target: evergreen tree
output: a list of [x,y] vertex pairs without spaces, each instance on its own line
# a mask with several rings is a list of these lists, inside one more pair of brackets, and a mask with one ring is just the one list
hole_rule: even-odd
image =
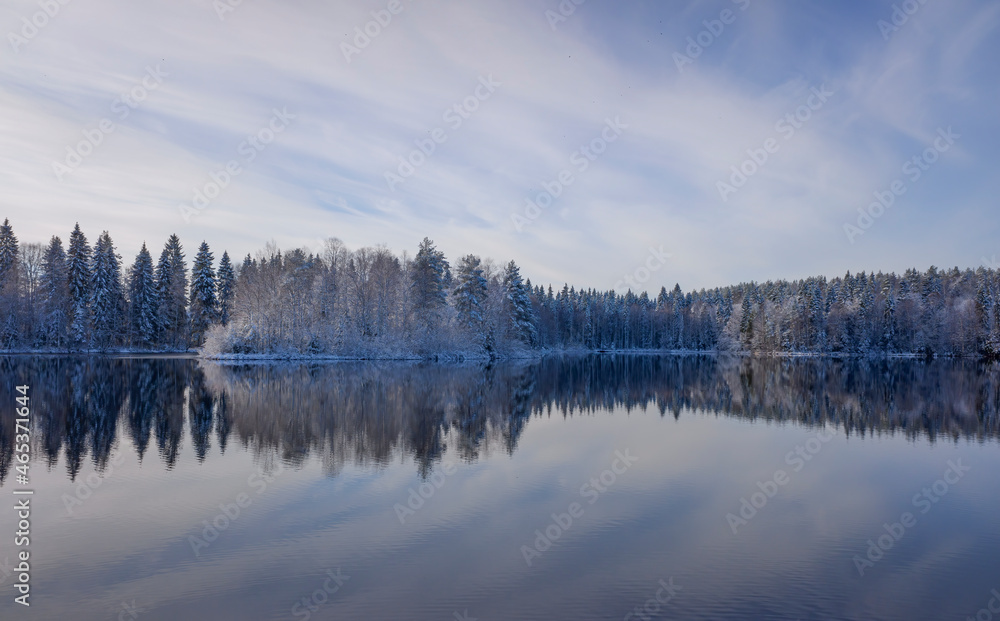
[[187,273],[180,239],[175,235],[170,235],[162,252],[156,269],[159,325],[158,334],[160,342],[169,348],[178,349],[187,348],[187,328],[188,324],[187,311]]
[[192,270],[192,282],[189,307],[191,332],[191,343],[196,346],[204,344],[205,334],[208,328],[218,320],[218,304],[216,294],[217,285],[215,272],[213,268],[214,258],[206,241],[200,245]]
[[121,275],[120,258],[116,253],[109,233],[104,231],[95,245],[92,263],[91,288],[91,308],[93,324],[93,342],[98,348],[105,349],[119,343],[121,334],[125,324],[125,305]]
[[156,305],[157,309],[155,314],[157,321],[155,332],[157,344],[166,346],[168,341],[168,333],[171,323],[167,317],[169,296],[172,286],[171,282],[173,273],[170,264],[170,254],[169,249],[165,247],[162,251],[155,268],[156,295]]
[[228,252],[224,252],[221,259],[217,275],[217,291],[219,314],[219,321],[224,326],[228,325],[231,316],[233,299],[235,287],[235,276],[233,268]]
[[451,279],[450,266],[443,253],[436,249],[432,241],[425,237],[421,243],[412,265],[411,273],[414,310],[429,319],[447,304],[447,290]]
[[[537,340],[537,333],[535,325],[535,317],[528,294],[529,288],[523,283],[518,266],[512,259],[507,265],[504,273],[503,284],[512,330],[515,336],[526,344],[533,345]],[[587,321],[587,326],[589,329],[589,308],[588,306]],[[588,338],[592,341],[592,333]]]
[[992,317],[992,300],[988,290],[988,285],[984,279],[980,284],[977,290],[975,305],[980,324],[980,330],[985,337],[990,333]]
[[18,251],[18,241],[10,224],[8,219],[5,219],[3,224],[0,228],[0,287],[6,289],[9,284],[14,282],[17,277]]
[[0,315],[2,323],[0,327],[0,341],[5,348],[12,348],[16,343],[19,336],[19,317],[20,313],[19,296],[20,291],[19,280],[18,241],[9,220],[5,219],[3,224],[0,228]]
[[745,291],[743,297],[741,308],[741,314],[740,333],[741,341],[745,347],[750,347],[752,344],[754,329],[754,323],[753,310],[751,304],[751,295],[749,291]]
[[462,258],[458,264],[455,289],[452,293],[455,308],[459,315],[461,323],[473,329],[478,332],[482,326],[483,320],[482,308],[488,292],[488,283],[484,277],[480,258],[471,254]]
[[43,299],[43,310],[42,327],[44,342],[60,348],[68,343],[68,318],[70,314],[67,258],[61,239],[53,235],[46,250],[41,281],[41,287]]
[[68,256],[67,279],[69,292],[70,312],[69,319],[70,341],[73,346],[82,347],[89,345],[90,331],[90,308],[92,275],[91,266],[91,249],[84,234],[77,223],[70,237]]
[[160,323],[158,316],[158,297],[153,265],[151,256],[144,242],[133,264],[129,277],[130,325],[134,343],[143,347],[150,347],[156,342],[157,328]]
[[884,331],[882,341],[882,346],[885,351],[891,351],[895,349],[896,321],[896,300],[888,279],[886,279],[883,291],[885,299],[885,306],[883,312]]

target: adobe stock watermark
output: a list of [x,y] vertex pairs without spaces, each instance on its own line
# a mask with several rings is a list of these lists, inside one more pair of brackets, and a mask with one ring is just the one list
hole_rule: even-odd
[[544,14],[553,32],[557,30],[558,24],[565,22],[575,13],[577,7],[585,3],[587,0],[561,0],[556,11],[550,9],[546,10]]
[[[730,195],[735,193],[745,185],[751,177],[764,168],[770,158],[780,150],[782,143],[773,135],[762,142],[760,147],[746,149],[748,157],[741,164],[730,166],[731,174],[727,183],[721,180],[716,183],[722,202],[727,202]],[[813,117],[814,112],[819,112],[836,91],[829,91],[823,83],[819,88],[812,87],[810,95],[794,111],[786,113],[774,125],[775,132],[787,142]]]
[[[861,577],[865,576],[865,571],[873,567],[903,538],[907,531],[917,525],[917,517],[913,512],[902,512],[897,522],[883,524],[884,534],[867,541],[868,547],[864,556],[857,554],[851,559]],[[947,461],[947,468],[942,477],[913,496],[911,502],[914,507],[920,509],[920,515],[927,514],[971,468],[961,464],[961,459]]]
[[[683,73],[685,65],[694,64],[695,60],[700,57],[703,52],[722,36],[727,26],[734,23],[738,14],[728,8],[722,10],[717,19],[705,20],[701,23],[706,27],[693,37],[687,37],[688,44],[685,49],[685,53],[673,52],[673,59],[679,72]],[[750,6],[751,0],[731,0],[732,3],[738,5],[740,11],[744,11]]]
[[[726,516],[726,520],[734,535],[738,534],[738,529],[748,524],[777,494],[779,490],[790,482],[789,474],[783,469],[778,469],[771,478],[763,482],[758,481],[756,485],[759,491],[750,494],[749,500],[745,497],[740,497],[740,507],[737,514],[729,512]],[[833,432],[823,428],[802,445],[798,445],[785,455],[785,463],[792,468],[793,472],[798,473],[822,450],[823,446],[834,438]]]
[[[574,501],[568,505],[566,512],[559,514],[551,514],[552,522],[542,530],[535,530],[536,537],[532,546],[522,545],[520,550],[527,566],[531,567],[534,560],[550,549],[573,524],[585,514],[585,507],[579,502]],[[618,477],[628,471],[639,458],[630,454],[627,448],[624,452],[616,450],[611,466],[582,486],[579,491],[581,498],[587,499],[589,505],[593,505],[617,481]]]
[[950,125],[947,130],[939,128],[937,132],[938,136],[924,151],[908,159],[901,168],[908,181],[898,178],[891,182],[886,189],[877,190],[873,193],[876,200],[865,207],[859,207],[856,225],[845,223],[843,229],[850,244],[854,245],[856,237],[863,235],[870,229],[876,220],[883,216],[886,210],[892,207],[896,199],[906,193],[909,184],[918,182],[930,168],[940,160],[941,155],[949,151],[961,136],[953,131]]
[[[567,187],[571,186],[576,180],[572,168],[565,168],[559,172],[555,180],[541,183],[543,191],[536,195],[534,199],[526,198],[522,213],[512,213],[511,218],[516,230],[521,233],[526,226],[538,219],[544,210],[551,206]],[[618,140],[629,126],[620,121],[620,117],[616,116],[613,120],[609,118],[605,119],[605,124],[600,133],[587,144],[580,147],[569,156],[569,162],[576,170],[576,174],[582,174],[603,154],[607,151],[608,146]]]
[[876,24],[885,41],[889,41],[892,35],[908,22],[911,17],[916,14],[923,5],[926,4],[927,0],[903,0],[901,3],[892,5],[892,12],[888,21],[882,19],[878,20]]
[[[77,170],[104,142],[107,136],[117,129],[115,122],[106,117],[100,120],[95,128],[82,129],[84,139],[76,144],[66,146],[66,155],[63,162],[52,160],[52,169],[58,181],[62,182],[65,175]],[[153,67],[147,66],[145,75],[137,81],[138,83],[113,101],[110,108],[119,121],[123,121],[154,91],[160,88],[165,78],[171,75],[158,64]]]
[[994,255],[990,258],[983,256],[981,259],[983,266],[991,269],[996,270],[1000,269],[1000,260],[997,259],[996,255]]
[[352,45],[346,41],[341,43],[340,47],[346,61],[350,63],[353,57],[361,54],[371,43],[377,37],[392,23],[394,16],[399,14],[405,9],[405,5],[399,0],[390,0],[384,9],[370,12],[372,19],[361,26],[356,26]]
[[[252,505],[254,498],[245,492],[240,492],[231,503],[219,504],[220,512],[211,520],[202,520],[203,528],[199,536],[189,534],[188,541],[196,558],[200,557],[203,549],[207,548],[213,543],[242,515],[243,511]],[[247,480],[247,486],[253,488],[258,496],[264,493],[275,479],[284,472],[284,468],[279,465],[275,470],[269,473],[261,469],[251,474]]]
[[341,574],[341,569],[337,568],[336,572],[329,568],[325,574],[326,578],[321,587],[308,596],[303,598],[292,606],[291,613],[296,619],[300,618],[304,621],[308,621],[314,613],[319,611],[321,607],[329,601],[331,596],[339,592],[350,576]]
[[456,621],[478,621],[478,619],[470,616],[467,609],[462,612],[454,611],[454,617]]
[[244,0],[213,0],[212,6],[221,22],[225,21],[227,15],[234,12],[239,7],[243,4]]
[[659,614],[667,604],[668,604],[677,596],[677,592],[683,590],[681,586],[675,585],[672,577],[665,581],[661,579],[658,583],[660,587],[652,598],[648,599],[642,606],[636,606],[634,610],[625,615],[623,621],[631,621],[635,619],[646,621]]
[[38,0],[37,5],[42,9],[32,14],[30,18],[22,16],[20,34],[9,30],[8,39],[16,55],[20,54],[22,48],[37,36],[43,28],[49,24],[61,11],[62,7],[69,4],[72,0]]
[[61,498],[68,516],[72,516],[75,508],[82,506],[85,501],[90,498],[97,489],[101,487],[105,480],[114,474],[115,468],[121,465],[124,460],[124,452],[119,452],[110,461],[107,469],[102,476],[95,473],[91,473],[77,485],[73,495],[63,493]]
[[405,504],[399,503],[394,504],[394,510],[401,525],[405,524],[406,519],[416,514],[435,494],[446,483],[446,477],[454,474],[458,470],[453,462],[442,466],[441,471],[432,473],[428,480],[420,484],[415,491],[412,487],[408,489],[409,494]]
[[985,607],[977,612],[975,617],[969,616],[967,617],[967,621],[992,621],[995,615],[1000,613],[1000,591],[994,588],[990,593],[993,597],[989,601]]
[[640,287],[649,281],[653,272],[660,271],[666,264],[668,259],[672,257],[672,254],[664,252],[662,244],[658,248],[648,247],[649,255],[644,264],[639,266],[631,275],[626,275],[614,285],[615,291],[620,293],[628,289],[639,291]]
[[[421,167],[436,150],[438,145],[445,143],[449,137],[445,129],[439,127],[428,132],[430,137],[417,139],[413,141],[417,148],[411,151],[406,158],[400,157],[395,173],[388,170],[384,172],[384,178],[390,190],[395,192],[396,186],[415,174],[417,168]],[[491,73],[487,77],[479,76],[477,85],[472,93],[443,111],[442,119],[452,131],[458,130],[474,113],[480,109],[480,105],[491,97],[502,83],[494,81]]]
[[205,211],[218,196],[230,185],[233,180],[244,172],[244,167],[249,165],[271,144],[276,140],[277,136],[284,132],[297,116],[287,111],[287,106],[279,110],[273,107],[270,121],[253,134],[249,135],[237,146],[237,154],[243,156],[242,160],[233,158],[227,162],[223,169],[208,173],[211,180],[199,188],[194,188],[191,203],[180,203],[177,208],[185,223],[190,223],[191,219]]
[[141,613],[148,612],[146,609],[138,608],[134,599],[130,603],[123,601],[121,604],[121,610],[118,615],[118,621],[127,621],[131,620],[133,621],[139,617]]

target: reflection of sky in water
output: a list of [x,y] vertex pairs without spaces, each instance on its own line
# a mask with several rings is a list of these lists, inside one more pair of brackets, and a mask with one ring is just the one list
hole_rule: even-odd
[[[453,619],[455,610],[480,619],[619,619],[655,595],[659,580],[671,578],[683,589],[663,611],[662,619],[962,619],[981,609],[1000,582],[1000,536],[996,525],[1000,456],[995,442],[910,440],[901,435],[862,438],[839,431],[799,473],[784,461],[787,453],[816,435],[817,429],[790,423],[753,422],[684,409],[677,420],[650,407],[564,417],[556,411],[530,418],[512,456],[495,449],[473,462],[458,460],[456,471],[402,526],[392,508],[422,482],[411,456],[399,453],[385,466],[345,464],[331,478],[316,454],[299,466],[282,468],[264,492],[247,482],[261,464],[236,436],[222,455],[216,442],[200,464],[186,427],[178,458],[168,471],[153,447],[139,464],[128,433],[119,433],[112,455],[123,458],[91,496],[68,517],[62,498],[95,470],[89,458],[73,484],[62,461],[48,469],[39,460],[33,464],[33,604],[28,619],[112,619],[134,599],[141,619],[292,619],[292,605],[324,585],[326,570],[339,568],[351,579],[311,617],[315,619]],[[905,511],[917,513],[917,524],[861,579],[851,559]],[[734,536],[725,518],[781,468],[790,481]],[[196,559],[188,539],[243,492],[253,503]],[[528,568],[520,551],[574,501],[585,513]],[[949,460],[961,459],[972,469],[924,516],[911,504],[912,496],[942,476]],[[616,452],[627,450],[640,459],[591,505],[579,492],[582,485],[612,465]],[[444,463],[454,462],[455,429],[446,434]],[[0,513],[0,532],[14,532],[11,511]],[[22,610],[5,597],[0,607],[3,617]]]

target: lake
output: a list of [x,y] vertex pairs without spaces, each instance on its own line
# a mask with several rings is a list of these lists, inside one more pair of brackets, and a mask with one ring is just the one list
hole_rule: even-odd
[[[488,366],[372,362],[221,365],[184,358],[70,358],[13,356],[0,359],[0,474],[8,508],[0,512],[0,618],[99,620],[400,619],[431,620],[590,619],[931,620],[999,617],[1000,557],[1000,381],[998,367],[963,361],[882,361],[634,356],[558,357]],[[30,524],[30,609],[14,603],[17,516],[10,505],[17,489],[32,489]],[[31,386],[30,484],[16,483],[14,421],[18,384]]]

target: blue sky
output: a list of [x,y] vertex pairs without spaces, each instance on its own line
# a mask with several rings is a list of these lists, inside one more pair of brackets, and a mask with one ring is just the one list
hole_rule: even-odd
[[[432,237],[451,259],[470,252],[501,261],[515,259],[534,282],[612,289],[627,274],[652,291],[678,283],[686,290],[745,281],[938,266],[975,267],[1000,256],[997,194],[1000,3],[968,0],[801,2],[710,0],[691,2],[436,2],[432,0],[313,1],[195,0],[128,2],[121,0],[6,1],[0,9],[0,32],[6,33],[0,68],[0,202],[22,241],[44,241],[79,222],[91,239],[107,228],[128,263],[144,240],[157,250],[171,232],[179,233],[190,256],[202,240],[239,258],[273,239],[281,246],[319,249],[325,237],[338,236],[351,248],[380,244],[412,254],[422,236]],[[212,192],[213,175],[226,186],[201,209],[191,210],[195,189]],[[872,208],[876,191],[893,202]],[[669,259],[650,263],[651,247]],[[140,101],[121,101],[131,90]]]

